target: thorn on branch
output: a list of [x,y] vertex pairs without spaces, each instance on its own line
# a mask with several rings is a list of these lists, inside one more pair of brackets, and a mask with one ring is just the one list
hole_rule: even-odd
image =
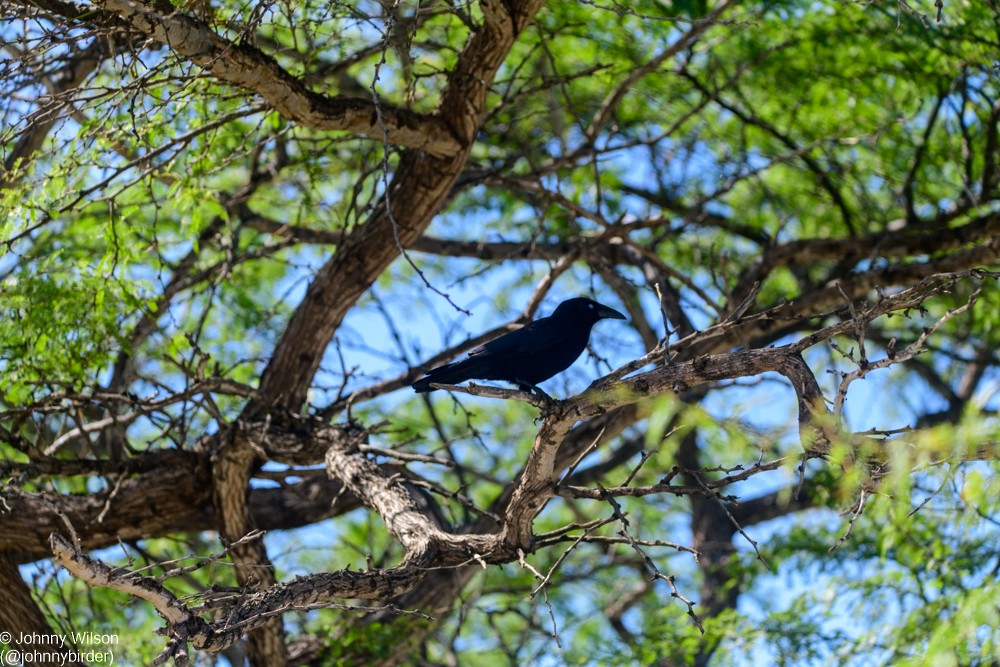
[[671,597],[678,599],[687,606],[687,614],[691,617],[701,634],[706,633],[699,617],[694,611],[695,602],[683,596],[678,589],[673,575],[664,575],[641,546],[628,531],[629,523],[620,505],[614,497],[598,482],[597,484],[603,498],[607,500],[612,508],[614,518],[620,522],[622,527],[619,533],[639,556],[646,567],[652,575],[653,580],[659,579],[667,582],[671,590]]
[[855,508],[851,510],[852,516],[849,522],[846,532],[828,549],[828,553],[832,553],[845,543],[850,537],[857,521],[861,516],[867,503],[870,498],[870,495],[863,486],[860,490],[859,498]]
[[749,537],[742,527],[732,514],[726,504],[725,500],[733,499],[732,496],[724,498],[717,492],[713,492],[697,472],[688,470],[688,473],[701,487],[705,492],[706,496],[714,498],[717,502],[731,523],[753,548],[758,559],[768,571],[773,572],[772,569],[764,558],[759,550],[757,542]]

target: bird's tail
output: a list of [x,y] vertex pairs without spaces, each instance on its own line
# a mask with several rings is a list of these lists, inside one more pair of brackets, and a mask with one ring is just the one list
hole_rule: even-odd
[[417,393],[427,393],[435,390],[430,386],[431,383],[440,384],[457,384],[471,378],[467,370],[465,362],[469,360],[465,360],[458,362],[435,368],[428,372],[426,376],[418,380],[411,385]]

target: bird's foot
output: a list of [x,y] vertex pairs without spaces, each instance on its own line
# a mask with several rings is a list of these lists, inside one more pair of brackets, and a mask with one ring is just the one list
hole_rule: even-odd
[[527,382],[517,381],[517,386],[519,390],[527,392],[536,396],[541,399],[542,405],[537,406],[545,413],[551,411],[557,401],[536,385]]

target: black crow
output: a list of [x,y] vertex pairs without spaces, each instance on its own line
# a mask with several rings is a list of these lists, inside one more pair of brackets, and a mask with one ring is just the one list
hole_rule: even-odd
[[592,326],[602,318],[627,319],[620,312],[589,299],[583,297],[570,299],[559,304],[551,316],[535,320],[519,330],[511,332],[472,350],[467,359],[432,369],[412,386],[419,393],[434,391],[430,384],[456,384],[470,379],[497,380],[513,383],[522,391],[536,391],[544,395],[535,385],[568,368],[586,348]]

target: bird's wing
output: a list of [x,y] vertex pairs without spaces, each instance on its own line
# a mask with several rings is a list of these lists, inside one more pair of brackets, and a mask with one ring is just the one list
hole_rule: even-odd
[[564,345],[567,340],[579,334],[578,327],[568,326],[546,317],[532,322],[520,329],[504,335],[469,351],[469,357],[502,357],[506,359],[513,359],[528,355],[536,355],[550,348]]

